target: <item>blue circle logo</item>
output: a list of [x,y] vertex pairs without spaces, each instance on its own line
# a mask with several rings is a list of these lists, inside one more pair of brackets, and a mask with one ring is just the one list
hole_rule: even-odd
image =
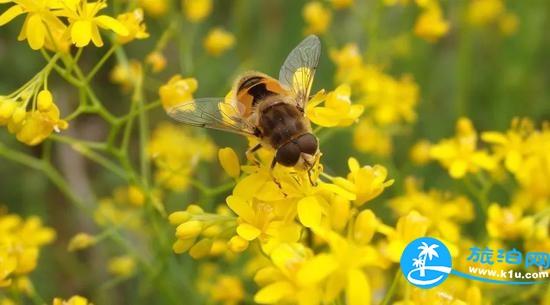
[[400,263],[402,271],[406,279],[412,284],[420,288],[426,289],[436,287],[445,281],[452,269],[452,259],[448,248],[440,241],[434,238],[428,237],[423,237],[415,240],[408,244],[401,257]]

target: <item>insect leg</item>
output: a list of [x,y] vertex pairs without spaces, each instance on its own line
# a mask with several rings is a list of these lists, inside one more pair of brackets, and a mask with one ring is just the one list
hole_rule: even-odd
[[248,149],[245,154],[247,159],[256,165],[260,165],[260,162],[255,158],[254,153],[262,147],[261,143],[259,143],[253,147]]
[[277,164],[276,158],[274,157],[271,163],[270,170],[270,174],[273,181],[278,187],[284,195],[286,198],[287,194],[283,192],[282,186],[279,181],[278,181],[274,175],[274,169]]
[[310,184],[313,186],[317,186],[317,182],[314,182],[312,178],[312,173],[311,173],[313,170],[313,166],[311,167],[307,170],[307,172]]

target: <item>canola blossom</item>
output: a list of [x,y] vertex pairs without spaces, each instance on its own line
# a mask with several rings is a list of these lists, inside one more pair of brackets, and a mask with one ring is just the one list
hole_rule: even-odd
[[[0,0],[0,24],[2,64],[0,106],[0,305],[41,304],[66,305],[118,304],[431,305],[550,305],[550,198],[550,129],[546,63],[548,50],[544,16],[550,5],[541,1],[528,3],[500,0],[441,1],[437,0],[220,1],[206,0]],[[415,240],[426,236],[437,240],[448,249],[453,271],[438,285],[422,290],[402,272],[404,254]],[[274,134],[286,135],[292,128],[309,132],[319,150],[304,165],[284,166],[276,156],[284,144],[300,147],[301,134],[276,148]],[[269,124],[245,131],[266,113],[262,103],[281,94],[303,117],[289,117],[285,130],[259,136]],[[438,245],[425,245],[411,263],[421,277],[428,277],[441,252]],[[322,53],[317,66],[313,47],[301,49],[284,65],[284,55],[308,35],[317,35]],[[195,114],[185,127],[166,114],[178,106]],[[273,78],[270,82],[236,81],[248,71],[259,71]],[[218,101],[215,111],[206,108],[207,101]],[[233,134],[199,128],[230,129]]]

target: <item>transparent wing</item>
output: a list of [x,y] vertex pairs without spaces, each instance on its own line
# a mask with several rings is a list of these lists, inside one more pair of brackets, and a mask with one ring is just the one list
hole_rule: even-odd
[[174,119],[187,125],[222,130],[248,136],[254,136],[254,127],[249,124],[242,116],[243,111],[236,102],[228,99],[220,98],[200,98],[171,107],[167,110],[167,114]]
[[304,39],[301,43],[290,52],[281,68],[279,75],[279,82],[294,94],[299,104],[303,109],[308,99],[312,84],[312,83],[319,59],[321,50],[321,44],[319,38],[313,34]]

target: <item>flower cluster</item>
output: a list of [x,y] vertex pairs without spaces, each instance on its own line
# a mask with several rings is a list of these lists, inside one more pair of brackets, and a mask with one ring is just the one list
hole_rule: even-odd
[[[384,73],[380,67],[370,64],[365,64],[362,56],[357,45],[348,43],[339,50],[332,50],[330,55],[337,68],[335,79],[337,83],[349,84],[353,90],[354,99],[365,108],[365,114],[355,130],[355,139],[354,143],[357,149],[363,152],[373,152],[382,155],[387,155],[391,150],[391,130],[397,125],[413,123],[416,119],[415,109],[419,99],[419,88],[410,75],[405,75],[398,79]],[[378,140],[363,141],[368,138]]]
[[470,0],[468,3],[466,18],[469,23],[475,26],[496,25],[502,34],[507,35],[513,34],[517,29],[519,23],[518,18],[515,14],[507,10],[505,3],[505,1],[499,0]]
[[[380,232],[383,236],[398,235],[397,231],[382,224],[371,210],[363,208],[370,202],[376,199],[394,181],[387,178],[387,170],[381,165],[361,166],[355,158],[349,158],[349,172],[346,177],[333,177],[323,172],[322,166],[318,163],[308,172],[280,166],[270,169],[274,152],[263,148],[258,150],[249,164],[241,165],[235,153],[229,147],[219,150],[219,157],[222,168],[237,181],[231,195],[226,198],[226,206],[221,208],[215,213],[207,213],[197,205],[189,205],[185,211],[174,212],[170,216],[170,222],[176,226],[176,241],[172,247],[176,253],[188,252],[194,258],[225,254],[231,256],[249,249],[254,254],[257,248],[270,258],[255,269],[254,281],[261,287],[254,297],[255,302],[262,304],[273,304],[283,302],[316,304],[333,301],[345,292],[350,304],[361,304],[370,299],[369,268],[382,268],[388,265],[379,262],[380,252],[370,243],[375,233]],[[349,87],[344,86],[326,95],[321,91],[313,99],[325,100],[325,107],[320,108],[318,100],[310,111],[321,126],[350,125],[361,111],[352,110],[349,100]],[[327,116],[323,117],[323,111],[334,111],[337,115],[331,119]]]
[[97,47],[103,46],[103,40],[98,29],[110,30],[120,36],[120,42],[124,43],[134,39],[141,39],[147,37],[142,21],[142,15],[139,10],[126,14],[121,15],[116,19],[107,15],[100,15],[100,11],[107,7],[106,1],[89,2],[85,0],[63,0],[59,1],[4,1],[14,3],[0,17],[0,26],[9,22],[19,15],[26,14],[24,24],[18,39],[27,40],[30,47],[36,51],[44,47],[50,50],[68,52],[71,43],[80,48],[88,45],[92,42]]
[[[447,34],[450,28],[449,22],[444,18],[440,0],[418,0],[414,3],[420,8],[420,13],[417,18],[413,30],[415,35],[431,43],[435,42]],[[413,1],[407,0],[384,0],[384,3],[389,6],[402,5],[408,4]]]
[[208,138],[203,135],[194,134],[188,129],[170,123],[162,122],[153,130],[148,149],[149,155],[156,167],[155,178],[158,185],[171,190],[182,191],[186,189],[190,182],[193,173],[200,161],[209,161],[213,159],[215,155],[215,146]]
[[13,214],[0,215],[0,287],[9,286],[12,282],[13,277],[27,275],[36,268],[41,248],[50,243],[55,239],[55,232],[50,228],[43,226],[40,218],[34,216],[24,219],[17,215]]

